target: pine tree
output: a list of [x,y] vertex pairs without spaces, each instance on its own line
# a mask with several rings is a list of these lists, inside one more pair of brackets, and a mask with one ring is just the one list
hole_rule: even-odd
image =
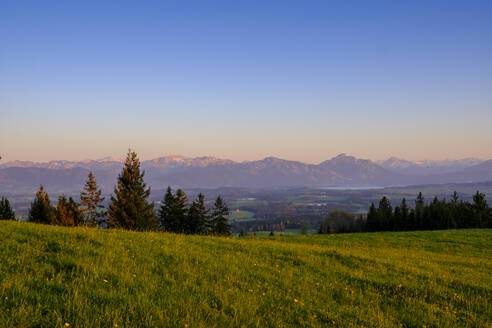
[[392,207],[390,202],[386,196],[383,196],[380,201],[379,204],[378,211],[377,209],[379,221],[381,226],[381,229],[385,231],[390,230],[391,230],[391,225],[393,217],[392,216],[393,210],[392,212]]
[[71,197],[69,199],[68,207],[72,217],[73,217],[73,221],[75,226],[79,226],[83,224],[84,222],[83,216],[80,210],[78,203]]
[[51,224],[55,217],[55,210],[53,206],[51,206],[50,201],[48,194],[44,190],[43,185],[41,185],[39,190],[36,194],[34,201],[31,203],[31,207],[29,213],[29,221],[38,223]]
[[374,203],[371,203],[367,217],[366,222],[366,230],[369,231],[378,231],[380,228],[379,220],[377,210],[375,207]]
[[424,223],[424,215],[425,205],[424,198],[421,192],[420,191],[415,201],[415,208],[413,212],[413,229],[423,229]]
[[460,228],[461,226],[461,203],[459,199],[458,195],[456,191],[454,191],[451,201],[448,206],[450,208],[450,212],[452,217],[452,224],[451,228]]
[[208,214],[209,210],[206,209],[204,203],[204,196],[201,192],[195,201],[191,205],[188,211],[187,220],[185,229],[185,233],[194,234],[203,234],[207,233]]
[[15,214],[7,198],[3,197],[2,197],[0,201],[0,220],[15,220]]
[[97,226],[97,218],[104,215],[103,211],[99,210],[100,204],[104,199],[104,197],[101,197],[101,189],[99,189],[93,174],[92,172],[89,172],[88,179],[80,195],[81,204],[84,208],[80,211],[85,220],[85,223],[89,226]]
[[401,202],[400,208],[401,212],[401,223],[400,230],[408,230],[410,225],[409,219],[410,221],[409,213],[409,209],[407,205],[406,200],[404,197]]
[[56,210],[56,215],[53,224],[67,226],[76,226],[80,225],[83,221],[81,212],[79,209],[78,204],[74,201],[72,197],[67,200],[65,196],[63,195],[59,197],[59,198]]
[[471,205],[473,214],[472,219],[472,227],[483,228],[490,227],[491,220],[492,218],[492,214],[486,200],[485,194],[481,193],[478,190],[473,196],[473,204]]
[[175,196],[175,200],[174,207],[172,210],[172,212],[176,221],[176,228],[177,228],[175,232],[180,233],[186,233],[187,229],[188,202],[187,196],[182,189],[178,189]]
[[109,227],[118,227],[131,230],[137,230],[141,231],[148,230],[152,230],[157,228],[157,219],[154,212],[154,203],[149,203],[148,198],[150,195],[150,188],[147,189],[143,179],[145,171],[140,172],[140,162],[136,153],[129,150],[124,165],[123,169],[117,180],[117,185],[114,189],[115,196],[111,196],[111,201],[108,212],[108,218],[107,222]]
[[389,225],[390,230],[393,231],[399,231],[403,230],[401,228],[403,220],[402,219],[402,212],[400,206],[396,206],[394,210],[393,218]]
[[229,209],[223,201],[219,195],[215,202],[213,212],[212,210],[211,222],[210,220],[211,231],[213,234],[222,235],[231,235],[231,228],[228,222]]
[[168,186],[166,193],[160,207],[159,214],[159,219],[161,227],[164,231],[171,232],[178,232],[179,228],[176,218],[173,212],[174,210],[176,201],[170,186]]

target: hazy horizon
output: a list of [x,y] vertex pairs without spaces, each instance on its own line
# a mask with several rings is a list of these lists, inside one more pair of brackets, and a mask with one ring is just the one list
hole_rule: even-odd
[[239,161],[260,159],[271,156],[317,164],[342,153],[378,161],[393,156],[408,160],[436,160],[470,158],[492,159],[492,21],[492,3],[475,1],[461,2],[360,2],[356,5],[342,1],[298,3],[270,2],[160,3],[131,4],[99,1],[63,2],[50,6],[34,2],[3,2],[0,6],[0,153],[3,162],[11,160],[47,161],[60,159],[73,160],[94,159],[108,156],[123,157],[130,146],[143,160],[173,154],[195,157],[207,155]]
[[[329,155],[323,160],[316,162],[307,161],[302,159],[291,158],[287,158],[269,155],[257,158],[243,159],[235,159],[226,157],[222,157],[209,154],[196,155],[170,154],[164,154],[153,157],[143,157],[139,155],[138,150],[137,152],[141,161],[151,160],[164,157],[178,157],[193,158],[210,157],[222,160],[231,160],[235,162],[248,162],[262,160],[271,157],[278,158],[284,160],[294,161],[312,164],[319,164],[324,161],[334,158],[340,155],[352,156],[358,159],[372,160],[373,162],[384,161],[394,157],[398,158],[399,160],[403,160],[415,162],[436,161],[454,161],[471,159],[483,161],[490,160],[491,158],[467,157],[455,158],[430,159],[426,158],[418,159],[411,159],[395,156],[391,156],[384,158],[374,158],[362,157],[347,153],[341,153],[333,155]],[[9,159],[3,156],[0,162],[0,164],[4,164],[10,161],[17,161],[34,162],[45,163],[53,161],[61,161],[63,160],[75,162],[104,160],[108,158],[124,161],[126,153],[120,156],[116,155],[110,155],[93,158],[56,158],[44,160],[20,159],[17,158],[13,159]]]

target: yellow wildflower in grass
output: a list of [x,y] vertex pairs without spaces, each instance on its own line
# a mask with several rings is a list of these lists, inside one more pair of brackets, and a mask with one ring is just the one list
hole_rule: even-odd
[[106,283],[109,281],[105,279],[104,278],[103,282]]
[[133,277],[136,278],[136,274],[133,274]]
[[65,327],[69,327],[70,325],[67,321],[65,324]]
[[294,302],[297,303],[298,303],[298,299],[295,299],[294,297]]

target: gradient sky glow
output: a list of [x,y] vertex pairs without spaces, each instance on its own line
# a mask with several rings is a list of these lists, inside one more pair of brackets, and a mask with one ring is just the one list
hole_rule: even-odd
[[4,1],[0,3],[0,154],[7,160],[93,159],[110,155],[122,157],[130,146],[144,159],[173,154],[192,156],[210,155],[237,160],[251,160],[271,156],[317,163],[343,152],[364,158],[381,159],[392,155],[409,159],[437,159],[471,157],[492,159],[492,1],[122,1]]

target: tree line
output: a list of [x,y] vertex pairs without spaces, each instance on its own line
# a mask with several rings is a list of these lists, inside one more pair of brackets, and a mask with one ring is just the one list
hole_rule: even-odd
[[370,232],[385,231],[404,231],[427,230],[459,229],[474,228],[492,228],[492,210],[487,203],[485,194],[478,191],[474,194],[472,202],[460,200],[455,190],[450,201],[440,200],[435,196],[430,202],[426,202],[421,192],[417,196],[414,207],[410,209],[404,197],[401,203],[393,208],[389,200],[385,195],[381,198],[377,207],[372,203],[366,216],[353,214],[342,210],[332,210],[325,217],[319,228],[318,233]]
[[387,197],[383,196],[380,201],[377,207],[372,203],[367,214],[366,227],[366,231],[397,231],[420,230],[456,229],[471,228],[492,228],[492,210],[487,203],[485,194],[478,191],[473,195],[473,201],[471,202],[460,200],[455,190],[450,201],[444,199],[440,200],[435,196],[431,202],[426,203],[421,192],[417,195],[414,208],[410,209],[409,208],[404,197],[400,204],[393,209],[390,202]]
[[[197,198],[190,204],[184,191],[179,188],[174,195],[169,186],[157,214],[154,209],[154,202],[149,202],[150,190],[144,181],[144,171],[140,171],[140,162],[135,152],[129,150],[122,171],[118,176],[117,182],[107,210],[101,205],[104,199],[91,171],[80,195],[80,203],[76,202],[72,197],[60,196],[56,207],[51,204],[48,194],[41,185],[30,207],[28,220],[32,222],[57,225],[72,226],[98,226],[103,222],[108,228],[121,228],[130,230],[145,231],[158,230],[177,233],[198,234],[230,235],[231,231],[228,221],[229,209],[219,195],[210,211],[206,208],[204,195],[200,193]],[[0,219],[9,220],[15,219],[15,214],[7,198],[2,198],[0,202]]]

